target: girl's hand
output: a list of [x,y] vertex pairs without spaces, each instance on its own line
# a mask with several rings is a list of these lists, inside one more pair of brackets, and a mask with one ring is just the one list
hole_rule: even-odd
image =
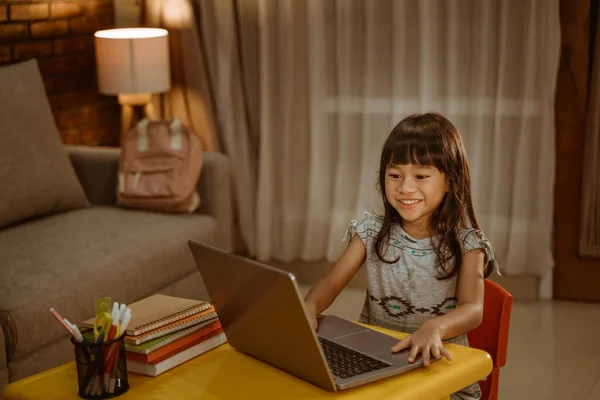
[[309,320],[312,328],[316,331],[318,327],[318,322],[316,316],[311,316],[313,315],[309,316]]
[[434,320],[429,320],[422,325],[415,333],[407,337],[390,350],[395,353],[408,348],[411,348],[408,361],[412,364],[420,352],[422,354],[424,366],[429,366],[432,355],[436,360],[442,355],[450,361],[453,359],[447,349],[443,347],[441,336],[440,328]]
[[309,302],[305,302],[305,306],[308,316],[308,318],[312,328],[316,331],[318,327],[317,315],[314,304],[313,304]]

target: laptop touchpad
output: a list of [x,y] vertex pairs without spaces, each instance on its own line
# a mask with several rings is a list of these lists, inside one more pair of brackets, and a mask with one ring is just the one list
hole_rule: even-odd
[[335,341],[336,342],[361,352],[367,353],[387,361],[395,362],[400,358],[405,358],[405,352],[401,352],[404,354],[391,354],[391,348],[398,343],[397,339],[383,335],[377,332],[369,331],[364,331],[362,332],[336,338]]
[[360,325],[336,317],[326,316],[320,320],[317,332],[321,336],[328,339],[334,339],[361,332],[366,332],[368,329]]

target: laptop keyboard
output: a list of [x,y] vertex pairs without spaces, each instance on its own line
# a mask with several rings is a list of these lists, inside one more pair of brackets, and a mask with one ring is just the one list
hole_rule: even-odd
[[334,376],[344,379],[352,377],[373,371],[385,368],[391,365],[348,348],[323,338],[319,337],[320,343],[329,366]]

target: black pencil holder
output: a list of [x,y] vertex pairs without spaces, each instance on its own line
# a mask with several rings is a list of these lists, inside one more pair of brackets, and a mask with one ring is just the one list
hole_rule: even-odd
[[93,342],[93,335],[90,339],[88,335],[84,335],[84,342],[80,343],[71,338],[75,348],[75,357],[78,377],[79,397],[86,399],[106,399],[118,396],[124,393],[129,389],[124,340],[124,334],[118,339],[97,344]]

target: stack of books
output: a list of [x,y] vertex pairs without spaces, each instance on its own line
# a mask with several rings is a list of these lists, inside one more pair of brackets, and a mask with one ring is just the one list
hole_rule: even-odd
[[[214,308],[209,302],[180,298],[157,294],[129,305],[132,317],[128,326],[125,338],[125,346],[128,372],[136,373],[150,376],[156,376],[199,355],[217,347],[226,342],[226,338],[222,327]],[[93,327],[93,319],[83,324],[91,322]]]

